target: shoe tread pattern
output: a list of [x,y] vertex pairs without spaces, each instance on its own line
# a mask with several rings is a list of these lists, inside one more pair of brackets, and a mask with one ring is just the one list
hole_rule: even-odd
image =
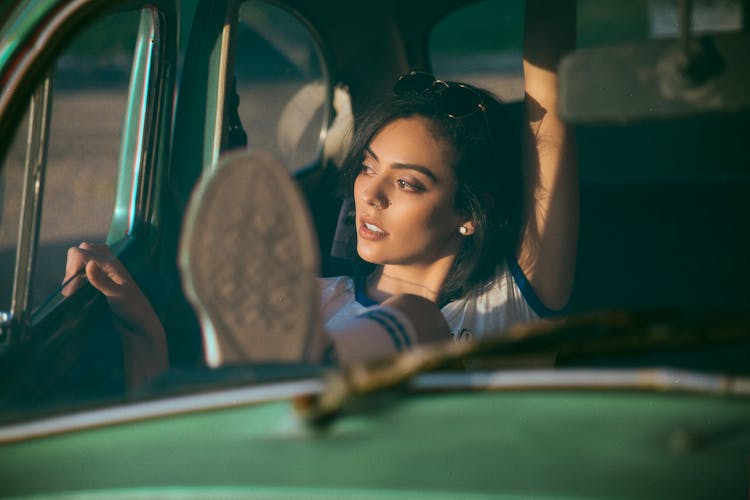
[[187,264],[192,300],[203,323],[210,322],[218,340],[220,363],[239,363],[249,361],[299,361],[305,357],[309,340],[317,323],[317,245],[301,194],[282,166],[270,158],[257,155],[250,160],[246,157],[230,157],[220,165],[221,170],[207,180],[196,201],[198,207],[192,215],[192,233],[186,244]]

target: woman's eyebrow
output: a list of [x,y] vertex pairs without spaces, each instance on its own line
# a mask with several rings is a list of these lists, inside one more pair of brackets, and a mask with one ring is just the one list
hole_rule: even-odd
[[439,181],[435,174],[431,170],[426,167],[421,165],[415,164],[394,163],[391,167],[395,169],[402,169],[415,170],[423,174],[431,179],[434,183],[438,183]]
[[[438,184],[439,180],[435,174],[428,168],[424,166],[417,164],[399,163],[395,163],[390,166],[395,169],[410,170],[415,170],[430,178],[434,182]],[[379,161],[379,159],[375,153],[368,147],[364,150],[377,161]]]

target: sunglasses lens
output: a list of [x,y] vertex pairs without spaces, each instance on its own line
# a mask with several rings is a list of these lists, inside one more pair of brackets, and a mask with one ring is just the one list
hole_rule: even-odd
[[400,76],[394,87],[394,94],[401,96],[411,93],[419,93],[432,90],[438,97],[441,111],[450,117],[460,119],[471,115],[477,112],[483,112],[484,108],[481,96],[477,92],[462,84],[452,84],[436,79],[432,74],[416,71]]
[[459,85],[455,85],[447,88],[441,92],[440,102],[443,112],[453,118],[463,118],[483,109],[481,96],[469,88]]
[[400,77],[394,87],[394,93],[397,95],[402,95],[413,92],[422,92],[430,88],[435,81],[435,77],[429,73],[419,72],[411,72]]

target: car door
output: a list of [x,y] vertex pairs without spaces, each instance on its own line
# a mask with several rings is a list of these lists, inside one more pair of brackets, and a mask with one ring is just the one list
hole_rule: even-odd
[[166,169],[169,157],[175,68],[177,63],[177,10],[172,0],[92,1],[20,2],[0,28],[0,243],[0,298],[2,390],[3,400],[32,404],[51,398],[110,393],[120,390],[123,376],[118,366],[119,342],[111,335],[103,300],[88,286],[68,298],[62,293],[60,282],[64,274],[67,248],[83,241],[107,241],[140,277],[139,270],[150,266],[158,249],[158,224],[154,207],[158,204],[160,184],[156,181]]
[[[315,212],[331,225],[335,224],[338,207],[324,207],[317,194],[322,189],[331,192],[331,186],[321,186],[321,179],[325,177],[328,157],[324,147],[328,138],[329,125],[335,120],[332,100],[335,79],[326,44],[311,24],[308,10],[292,10],[289,5],[262,0],[232,1],[205,0],[197,2],[186,46],[174,124],[174,144],[170,170],[166,178],[165,198],[160,206],[160,217],[163,224],[161,269],[163,290],[157,307],[167,332],[172,364],[195,366],[203,362],[199,327],[192,310],[183,296],[177,261],[177,250],[182,219],[193,187],[200,176],[209,173],[223,153],[240,149],[267,152],[280,160],[301,183]],[[346,109],[337,116],[347,116]]]

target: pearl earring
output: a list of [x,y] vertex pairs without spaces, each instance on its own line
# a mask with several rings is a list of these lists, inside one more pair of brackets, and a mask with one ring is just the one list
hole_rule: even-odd
[[468,232],[468,230],[465,226],[461,226],[459,229],[460,234],[466,236]]

